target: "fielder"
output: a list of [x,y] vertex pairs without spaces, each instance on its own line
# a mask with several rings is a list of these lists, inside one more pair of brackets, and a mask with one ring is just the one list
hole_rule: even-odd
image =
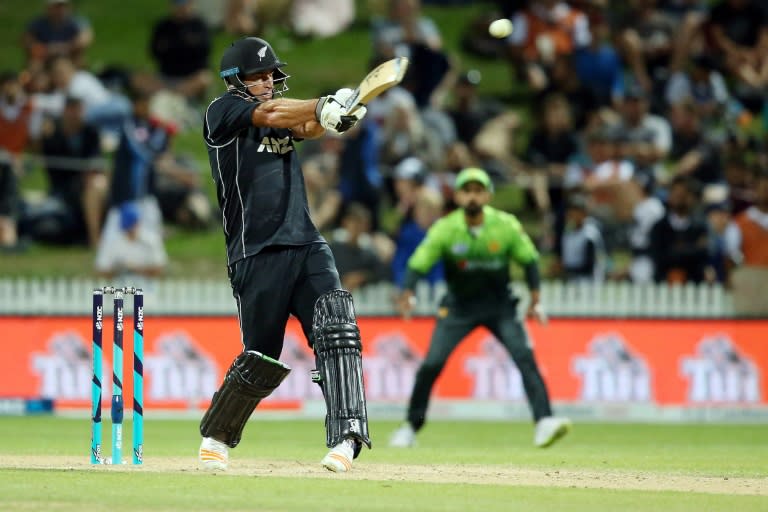
[[209,104],[205,114],[203,132],[221,211],[226,243],[228,274],[237,305],[243,350],[233,361],[200,424],[202,438],[198,460],[203,469],[222,470],[228,466],[228,449],[238,446],[245,424],[259,402],[279,386],[291,369],[279,361],[289,313],[297,317],[316,357],[317,369],[315,379],[321,385],[327,406],[326,443],[330,450],[320,463],[333,472],[348,472],[364,444],[370,448],[361,356],[362,347],[351,295],[342,288],[331,251],[309,217],[306,192],[294,142],[320,136],[327,130],[340,134],[351,128],[367,113],[364,107],[347,117],[343,104],[353,91],[345,88],[330,96],[307,100],[282,98],[288,89],[283,64],[266,41],[251,36],[234,42],[222,55],[220,71],[228,90]]
[[514,261],[523,267],[531,298],[527,316],[539,316],[539,289],[538,252],[515,216],[488,206],[494,187],[486,172],[476,167],[461,170],[455,181],[455,202],[460,208],[437,221],[428,231],[426,236],[409,260],[403,291],[397,302],[402,314],[409,315],[415,303],[413,289],[417,282],[441,259],[444,263],[448,290],[439,307],[437,321],[426,356],[417,372],[405,423],[391,436],[390,445],[396,447],[414,446],[416,433],[424,426],[431,390],[451,353],[465,337],[478,326],[484,326],[504,345],[520,371],[524,387],[536,423],[534,445],[541,447],[548,446],[567,433],[571,425],[570,419],[553,417],[547,390],[535,360],[530,341],[516,311],[517,299],[510,294],[510,262]]

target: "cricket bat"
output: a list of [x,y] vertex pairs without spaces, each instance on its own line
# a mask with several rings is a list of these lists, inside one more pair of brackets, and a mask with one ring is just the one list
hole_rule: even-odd
[[369,101],[378,96],[385,91],[401,82],[408,68],[409,60],[404,57],[397,57],[381,64],[367,74],[346,102],[345,106],[347,115],[351,115],[362,106],[366,105]]

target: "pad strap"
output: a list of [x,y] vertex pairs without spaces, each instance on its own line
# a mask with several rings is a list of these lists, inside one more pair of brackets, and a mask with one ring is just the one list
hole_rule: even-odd
[[287,365],[255,351],[247,351],[238,355],[226,374],[221,388],[214,394],[211,405],[205,414],[199,427],[202,437],[212,437],[233,448],[239,443],[245,424],[260,401],[275,390],[291,370]]

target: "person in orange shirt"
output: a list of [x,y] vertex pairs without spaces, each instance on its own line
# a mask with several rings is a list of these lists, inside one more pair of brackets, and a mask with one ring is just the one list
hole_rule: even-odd
[[753,184],[755,192],[755,204],[736,216],[735,221],[738,231],[736,244],[740,252],[740,267],[734,270],[731,277],[731,283],[733,288],[735,312],[740,315],[751,315],[764,316],[768,315],[768,294],[764,293],[768,285],[768,173],[762,171],[757,177]]
[[530,86],[535,90],[543,90],[548,84],[548,70],[559,56],[572,54],[576,49],[590,45],[591,37],[588,18],[582,11],[570,7],[566,2],[557,0],[534,0],[528,8],[519,12],[512,19],[514,29],[508,39],[513,59],[521,65]]

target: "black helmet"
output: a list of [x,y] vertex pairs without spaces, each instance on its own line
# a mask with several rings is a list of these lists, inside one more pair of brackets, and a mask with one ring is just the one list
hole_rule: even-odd
[[273,71],[273,82],[275,86],[272,94],[281,94],[288,90],[286,80],[289,76],[280,69],[285,63],[279,60],[270,44],[264,40],[256,37],[247,37],[234,42],[227,48],[222,57],[220,65],[220,75],[227,85],[243,91],[248,91],[242,80],[248,75],[261,72]]

